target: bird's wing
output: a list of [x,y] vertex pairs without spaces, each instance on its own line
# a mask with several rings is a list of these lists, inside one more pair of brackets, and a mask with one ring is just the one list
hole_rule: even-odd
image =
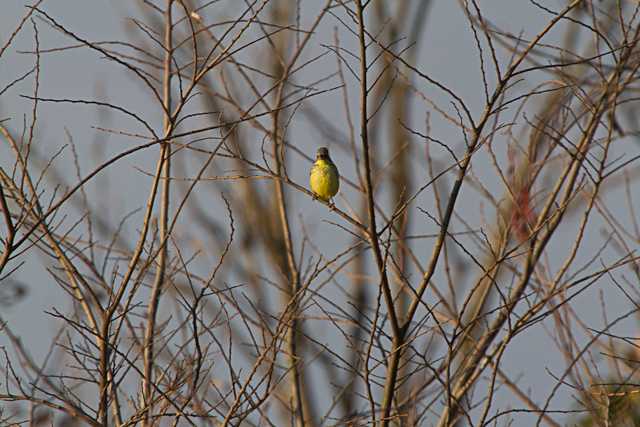
[[332,163],[331,166],[337,177],[339,178],[339,173],[338,169],[336,165]]

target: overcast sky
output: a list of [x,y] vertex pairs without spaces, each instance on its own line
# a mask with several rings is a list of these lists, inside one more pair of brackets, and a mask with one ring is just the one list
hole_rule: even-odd
[[[109,99],[134,111],[144,111],[152,124],[160,129],[161,113],[150,107],[150,98],[122,67],[115,66],[94,53],[78,49],[42,56],[41,96],[55,98]],[[464,98],[477,117],[483,105],[483,94],[473,36],[456,1],[436,0],[428,16],[424,38],[421,42],[418,67],[448,85]],[[72,135],[79,148],[83,170],[90,171],[96,155],[105,157],[126,147],[127,139],[98,133],[92,126],[134,129],[131,123],[120,126],[124,118],[95,108],[43,103],[40,108],[37,143],[48,153],[53,153],[66,143],[66,130]],[[55,307],[62,311],[68,310],[66,296],[55,284],[46,271],[51,262],[43,257],[29,256],[15,278],[28,285],[28,297],[13,306],[0,308],[2,317],[18,333],[36,358],[42,358],[50,344],[48,340],[56,330],[56,324],[46,312]],[[134,1],[97,1],[49,0],[42,4],[45,11],[80,37],[93,41],[123,39],[131,29],[129,17],[140,15]],[[505,370],[537,398],[548,396],[548,387],[557,381],[548,373],[563,374],[564,362],[544,328],[534,327],[517,338],[505,357]],[[114,221],[139,206],[146,196],[148,182],[133,165],[149,169],[155,157],[141,154],[125,160],[115,173],[108,173],[109,186],[100,187],[100,179],[89,186],[89,192],[104,192],[95,208],[109,210],[108,216]],[[525,37],[534,35],[548,22],[549,16],[526,1],[486,0],[482,2],[486,18],[498,26],[516,34],[523,31]],[[33,56],[19,52],[33,49],[33,32],[30,28],[21,32],[5,56],[0,59],[0,88],[33,66]],[[19,96],[32,93],[32,80],[26,80],[0,97],[0,120],[11,119],[4,123],[15,130],[21,130],[23,117],[30,118],[31,102]],[[21,0],[3,0],[0,12],[0,47],[5,42],[26,10]],[[598,296],[600,291],[608,292],[606,284],[591,290],[579,299],[584,317],[595,329],[602,326]],[[323,140],[316,130],[308,129],[301,119],[294,127],[291,135],[310,156]],[[294,210],[319,228],[323,219],[337,219],[310,201],[293,197]],[[345,123],[338,95],[318,97],[316,106],[340,127]],[[68,45],[72,42],[36,19],[40,34],[41,49]],[[323,51],[322,44],[332,44],[334,26],[340,24],[329,16],[311,42],[317,52]],[[461,145],[461,134],[455,129],[434,119],[433,131],[441,139]],[[620,294],[610,292],[606,301],[613,316],[631,308]],[[318,242],[329,254],[339,250],[342,242],[336,243],[331,234],[319,233]],[[349,160],[336,149],[334,157],[344,175],[356,179]],[[562,389],[552,408],[571,409],[573,404],[570,391]],[[305,183],[308,164],[297,163],[291,169],[292,177]],[[322,75],[335,66],[335,58],[320,63],[316,73]],[[6,147],[0,147],[0,166],[7,167],[8,161]],[[460,209],[479,210],[477,203],[463,200]],[[593,248],[601,239],[594,224]],[[631,333],[635,324],[630,323],[619,331]],[[76,177],[71,166],[63,169],[69,172],[69,182]],[[426,93],[437,99],[440,95],[423,86]],[[341,29],[341,38],[350,44],[348,33]],[[0,333],[0,347],[8,344],[5,336]],[[622,199],[611,193],[614,205]],[[544,3],[557,8],[561,1]],[[424,116],[416,115],[416,123],[424,121]],[[558,34],[552,33],[549,40],[557,40]],[[482,174],[483,162],[475,166]],[[72,162],[67,152],[63,161]],[[136,223],[129,230],[135,232]],[[553,327],[550,321],[544,327]],[[505,392],[504,399],[511,399]]]

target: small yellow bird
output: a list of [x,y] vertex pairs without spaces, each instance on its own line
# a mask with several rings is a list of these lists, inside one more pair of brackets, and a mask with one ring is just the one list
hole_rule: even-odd
[[327,147],[321,147],[317,149],[316,160],[310,172],[310,187],[315,196],[328,203],[337,193],[339,189],[339,173],[337,168],[329,156],[329,151]]

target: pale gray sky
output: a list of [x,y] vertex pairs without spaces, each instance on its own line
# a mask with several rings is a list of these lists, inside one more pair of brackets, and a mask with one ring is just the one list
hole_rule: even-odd
[[[161,114],[141,85],[132,79],[131,73],[85,49],[77,49],[42,56],[41,97],[103,99],[145,114],[145,118],[157,128],[161,127]],[[420,50],[418,68],[444,83],[463,97],[476,117],[480,115],[484,99],[478,68],[479,61],[473,36],[457,1],[435,0],[430,12]],[[127,138],[95,132],[92,125],[137,130],[128,119],[115,113],[85,106],[43,103],[40,107],[36,142],[46,153],[53,153],[66,143],[65,128],[69,131],[79,149],[81,166],[86,174],[95,164],[95,155],[104,158],[131,145]],[[58,323],[44,312],[56,307],[61,311],[68,309],[66,297],[46,272],[50,260],[32,255],[24,258],[25,264],[15,277],[28,285],[29,296],[16,305],[2,308],[2,316],[25,343],[37,360],[41,360]],[[139,14],[134,1],[97,1],[48,0],[41,7],[67,28],[82,38],[93,41],[124,39],[132,30],[128,18]],[[547,396],[549,389],[556,381],[548,371],[560,376],[565,368],[564,362],[545,329],[539,325],[518,336],[504,357],[505,371],[518,380],[537,402]],[[113,222],[144,204],[149,181],[133,165],[149,170],[156,157],[143,152],[124,160],[89,186],[87,190],[94,193],[95,209],[105,209]],[[549,21],[549,15],[524,0],[509,1],[486,0],[482,2],[486,19],[515,34],[522,32],[525,38],[532,37]],[[317,244],[329,254],[339,251],[344,243],[333,236],[339,231],[321,220],[339,220],[309,200],[292,194],[293,223],[297,226],[299,212],[314,227]],[[600,290],[605,293],[611,319],[630,308],[624,297],[606,281],[577,298],[583,317],[595,329],[603,325],[598,297]],[[33,31],[28,26],[0,61],[0,88],[33,65],[33,55],[18,53],[33,49]],[[32,93],[32,80],[26,80],[0,97],[0,120],[9,118],[8,126],[20,131],[24,116],[30,119],[31,103],[19,95]],[[0,46],[5,42],[25,10],[23,0],[4,0],[0,6]],[[346,129],[340,94],[330,94],[314,99],[314,105],[323,111],[333,124],[346,133]],[[322,44],[333,44],[333,26],[339,26],[341,39],[347,47],[355,43],[334,18],[328,17],[312,40],[311,53],[323,52]],[[290,135],[309,156],[322,141],[318,133],[310,130],[304,120],[294,121]],[[72,41],[36,19],[40,34],[41,49],[70,45]],[[432,118],[433,134],[461,148],[461,133],[434,114]],[[476,226],[481,225],[477,194],[466,189],[459,210],[477,220]],[[486,155],[480,154],[473,170],[500,193],[499,180],[489,169]],[[303,77],[307,83],[335,69],[335,57],[329,55]],[[551,405],[551,409],[572,409],[571,389],[561,388]],[[352,163],[336,149],[334,157],[344,175],[355,179]],[[306,184],[307,164],[298,161],[289,171],[294,180]],[[586,245],[593,253],[602,241],[598,224],[594,223]],[[69,183],[75,178],[71,154],[68,150],[60,159]],[[606,195],[612,202],[611,209],[621,209],[620,221],[629,222],[617,192]],[[417,86],[436,101],[446,104],[445,97],[423,82],[417,82]],[[416,101],[415,126],[422,131],[426,106]],[[523,406],[508,393],[503,393],[498,401],[502,410],[509,404]],[[429,241],[425,241],[415,249],[424,259],[430,251]],[[426,217],[425,224],[414,224],[415,232],[433,230]],[[0,145],[0,166],[7,167],[6,147]],[[356,88],[351,81],[352,107],[357,108]],[[136,232],[138,216],[130,223],[129,232]],[[632,333],[635,323],[629,322],[622,332]],[[556,8],[565,2],[547,0],[548,5]],[[0,332],[0,346],[7,346],[7,338]],[[187,224],[181,224],[177,232],[189,232]],[[559,255],[564,255],[561,241],[555,247]],[[557,40],[559,33],[553,31],[548,40]],[[553,322],[544,321],[541,325],[553,329]],[[533,86],[535,79],[521,84]],[[567,234],[573,239],[574,229]],[[603,254],[609,262],[611,254]],[[344,196],[348,199],[350,195],[345,189]]]

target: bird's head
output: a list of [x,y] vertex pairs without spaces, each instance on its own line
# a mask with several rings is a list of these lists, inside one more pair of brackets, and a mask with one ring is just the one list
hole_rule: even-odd
[[328,160],[330,159],[329,155],[329,151],[327,147],[321,147],[317,149],[316,160]]

